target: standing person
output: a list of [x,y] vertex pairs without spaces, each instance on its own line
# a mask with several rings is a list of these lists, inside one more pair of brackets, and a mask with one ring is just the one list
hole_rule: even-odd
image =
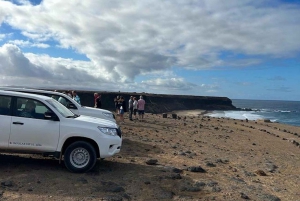
[[[124,120],[124,112],[125,112],[123,107],[121,104],[120,108],[119,113],[121,123],[125,123]],[[119,100],[120,102],[124,101],[123,97],[121,96]]]
[[81,105],[80,98],[77,94],[77,92],[76,91],[72,91],[73,99],[74,100],[79,104]]
[[114,98],[115,110],[116,108],[116,114],[119,114],[120,107],[119,102],[119,98],[121,97],[117,96],[118,97]]
[[140,99],[138,101],[138,112],[140,121],[144,119],[144,115],[145,103],[146,105],[144,98],[143,100],[143,96],[140,96]]
[[72,92],[68,90],[67,92],[66,92],[69,97],[72,98],[73,98]]
[[101,95],[97,94],[99,93],[94,93],[95,106],[93,107],[97,108],[101,108],[102,106],[101,99]]
[[129,103],[129,120],[132,121],[133,121],[132,117],[133,111],[133,96],[130,96]]
[[120,96],[120,100],[119,98],[120,102],[119,100],[120,108],[122,106],[125,114],[126,111],[127,113],[127,105],[125,100],[123,96]]
[[137,119],[136,114],[137,113],[138,101],[137,102],[136,97],[133,97],[133,114],[135,119]]

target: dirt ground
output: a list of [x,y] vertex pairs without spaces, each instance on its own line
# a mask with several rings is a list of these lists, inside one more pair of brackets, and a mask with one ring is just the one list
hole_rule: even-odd
[[163,118],[161,114],[146,114],[145,120],[141,122],[137,120],[131,121],[125,119],[125,124],[120,124],[123,132],[123,145],[120,153],[111,158],[96,162],[96,166],[92,171],[82,174],[69,173],[66,168],[56,160],[35,155],[0,154],[0,200],[61,200],[147,200],[232,200],[293,201],[300,200],[300,128],[276,123],[204,117],[202,111],[177,111],[178,118],[173,118],[169,113],[167,118]]

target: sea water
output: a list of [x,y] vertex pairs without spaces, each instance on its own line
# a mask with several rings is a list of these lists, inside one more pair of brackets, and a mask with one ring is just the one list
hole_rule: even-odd
[[235,107],[245,109],[250,109],[253,111],[248,111],[244,110],[240,111],[215,111],[206,115],[213,117],[223,117],[237,119],[246,119],[250,120],[267,119],[271,120],[273,122],[277,122],[296,126],[300,126],[300,101],[288,101],[266,100],[252,100],[232,99],[232,102]]

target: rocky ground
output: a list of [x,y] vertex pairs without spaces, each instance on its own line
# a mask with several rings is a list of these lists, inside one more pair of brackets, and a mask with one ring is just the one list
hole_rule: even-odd
[[88,173],[82,174],[74,174],[67,171],[65,167],[53,159],[30,155],[12,155],[0,154],[0,200],[150,200],[230,200],[295,201],[300,200],[300,128],[276,123],[204,117],[198,112],[186,112],[177,112],[178,117],[173,119],[170,113],[167,118],[163,118],[161,114],[147,114],[144,122],[126,120],[121,126],[123,133],[123,146],[121,151],[118,155],[102,161],[98,161],[96,167]]

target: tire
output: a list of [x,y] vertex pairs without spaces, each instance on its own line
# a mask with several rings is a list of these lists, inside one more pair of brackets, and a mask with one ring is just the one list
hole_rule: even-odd
[[83,141],[78,141],[69,145],[66,149],[64,153],[64,163],[68,170],[75,173],[81,173],[86,172],[93,168],[97,160],[96,152],[94,148],[90,143]]

